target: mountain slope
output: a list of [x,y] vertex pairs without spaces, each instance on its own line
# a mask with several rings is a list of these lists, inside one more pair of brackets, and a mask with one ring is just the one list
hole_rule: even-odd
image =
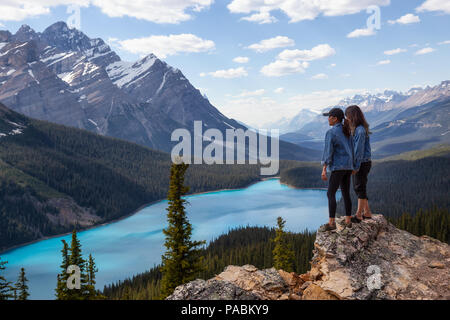
[[[169,154],[113,138],[105,137],[82,130],[31,119],[10,110],[0,104],[0,251],[12,246],[44,237],[71,231],[76,224],[81,229],[122,217],[131,213],[143,205],[166,197],[168,189],[171,162]],[[186,182],[192,192],[244,187],[260,179],[260,165],[192,165],[186,175]]]
[[410,108],[400,113],[391,121],[380,124],[372,129],[373,134],[371,138],[373,147],[376,153],[376,157],[383,157],[402,152],[427,149],[434,145],[445,143],[450,143],[450,121],[449,117],[450,111],[450,99],[442,100],[433,101],[417,107]]
[[[123,139],[156,149],[168,152],[177,142],[171,142],[171,133],[178,128],[185,128],[193,133],[194,121],[203,121],[203,129],[215,128],[224,133],[226,129],[246,129],[246,127],[222,114],[186,78],[181,71],[168,65],[151,53],[134,63],[124,61],[100,38],[91,39],[78,30],[68,28],[65,22],[57,22],[39,33],[24,25],[14,35],[7,31],[0,31],[0,101],[12,109],[31,117],[56,123],[89,130],[100,134]],[[289,143],[280,143],[280,158],[303,160],[317,159],[321,156],[313,151]]]

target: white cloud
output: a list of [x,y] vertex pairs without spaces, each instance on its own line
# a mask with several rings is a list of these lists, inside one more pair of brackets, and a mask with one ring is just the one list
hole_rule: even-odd
[[193,53],[210,51],[215,48],[215,43],[210,40],[204,40],[192,34],[180,34],[176,35],[165,36],[161,35],[156,35],[148,37],[124,40],[118,42],[121,48],[122,49],[132,53],[145,55],[151,53],[152,53],[161,58],[166,58],[167,56],[185,52],[193,52]]
[[328,66],[331,68],[332,68],[336,67],[336,63],[333,63]]
[[393,24],[408,24],[421,22],[419,16],[412,14],[407,14],[395,20],[389,20],[388,23]]
[[266,76],[273,77],[278,77],[291,74],[300,73],[304,73],[306,68],[309,66],[308,62],[301,62],[297,60],[276,60],[276,61],[262,67],[260,72]]
[[366,29],[357,29],[347,34],[347,38],[356,38],[364,36],[371,36],[376,34],[374,28],[368,28]]
[[416,52],[415,55],[421,55],[430,53],[435,51],[436,50],[430,47],[426,47],[426,48],[421,49]]
[[317,74],[311,77],[311,79],[315,80],[319,80],[328,79],[328,75],[327,75],[323,73],[318,73],[320,74]]
[[242,57],[240,56],[233,59],[233,61],[237,63],[247,63],[249,62],[249,58],[247,57]]
[[276,88],[274,91],[274,93],[275,93],[279,94],[284,93],[285,89],[282,87],[278,87],[280,88]]
[[260,13],[256,13],[250,16],[241,18],[241,20],[244,20],[252,22],[256,22],[260,24],[263,24],[274,23],[278,21],[275,17],[271,16],[269,12],[258,12]]
[[446,40],[446,41],[439,42],[438,45],[443,45],[450,44],[450,40]]
[[20,21],[28,18],[45,14],[49,14],[51,8],[60,5],[68,5],[72,4],[82,6],[80,7],[85,7],[89,6],[89,0],[19,0],[15,1],[1,1],[0,4],[1,19],[5,21]]
[[269,77],[278,77],[291,74],[300,73],[304,73],[305,69],[309,67],[309,63],[307,61],[322,59],[335,54],[335,50],[327,44],[321,44],[309,50],[284,50],[278,55],[276,61],[262,67],[260,72]]
[[134,18],[160,23],[177,23],[188,20],[193,17],[185,11],[192,10],[198,12],[207,8],[212,4],[214,0],[176,0],[164,1],[164,5],[158,0],[133,1],[123,0],[16,0],[14,1],[2,1],[0,5],[1,19],[7,21],[20,21],[28,18],[50,13],[52,7],[63,5],[77,5],[82,7],[95,6],[101,9],[102,12],[110,17],[119,17],[128,16]]
[[213,77],[218,78],[223,78],[227,79],[244,77],[249,75],[248,74],[244,67],[240,67],[238,68],[233,68],[225,70],[218,70],[213,72],[209,72],[208,74]]
[[279,116],[279,112],[282,111],[278,102],[268,97],[262,96],[256,97],[230,98],[221,103],[221,111],[229,117],[243,121],[253,127],[255,127],[264,124],[268,119],[272,119]]
[[245,90],[240,94],[234,97],[246,97],[259,96],[264,94],[265,92],[265,90],[263,89],[257,89],[259,90],[249,91]]
[[351,74],[347,73],[343,74],[341,74],[342,79],[343,78],[347,78],[351,77]]
[[268,51],[277,48],[285,47],[290,46],[294,46],[295,44],[294,40],[284,36],[279,36],[272,38],[263,40],[258,43],[253,44],[247,47],[248,48],[260,53]]
[[300,50],[296,49],[294,50],[290,50],[286,49],[278,55],[278,59],[285,60],[294,60],[311,61],[325,58],[333,55],[337,52],[330,45],[326,44],[321,44],[316,46],[310,50]]
[[386,65],[391,63],[391,61],[389,60],[382,60],[378,62],[377,65]]
[[121,17],[126,16],[158,23],[179,23],[191,19],[193,16],[185,11],[192,10],[198,12],[207,8],[213,3],[213,0],[178,0],[164,1],[162,4],[160,0],[131,1],[127,0],[91,0],[92,4],[100,8],[102,12],[110,17]]
[[387,55],[393,55],[397,54],[408,51],[405,49],[398,48],[396,49],[395,49],[384,51],[384,54]]
[[6,26],[4,24],[0,22],[0,28],[4,28]]
[[422,5],[417,8],[416,9],[417,12],[432,11],[442,11],[447,14],[450,14],[450,2],[447,0],[426,0]]
[[232,0],[232,2],[227,6],[230,12],[248,14],[255,12],[270,14],[270,12],[279,10],[283,12],[290,18],[290,22],[296,22],[304,20],[312,20],[320,15],[331,16],[338,16],[357,13],[366,10],[369,6],[374,5],[384,6],[390,4],[390,0],[343,0],[339,1],[321,0],[310,1],[304,0]]

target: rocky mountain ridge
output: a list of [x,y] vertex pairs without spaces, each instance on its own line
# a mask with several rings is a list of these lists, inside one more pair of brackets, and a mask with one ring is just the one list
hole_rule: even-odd
[[[0,31],[0,101],[13,110],[34,118],[88,130],[104,135],[120,138],[159,150],[169,152],[177,142],[171,142],[171,133],[178,128],[185,128],[192,132],[194,128],[194,121],[202,121],[204,130],[214,128],[223,132],[227,129],[248,129],[235,120],[226,117],[205,98],[189,81],[179,69],[170,66],[151,53],[135,62],[122,61],[118,55],[100,38],[90,38],[77,29],[71,29],[63,22],[57,22],[41,32],[36,32],[25,24],[13,35],[8,31]],[[314,151],[306,150],[289,143],[280,142],[280,157],[288,159],[307,160]]]
[[[71,29],[63,22],[57,22],[38,34],[28,26],[24,25],[13,35],[7,31],[0,32],[1,49],[0,54],[0,100],[10,108],[31,117],[80,128],[111,136],[133,141],[157,149],[169,151],[170,133],[176,128],[190,125],[190,123],[181,123],[171,118],[159,109],[157,105],[149,103],[150,95],[143,101],[142,97],[129,90],[127,91],[121,89],[107,71],[109,66],[122,62],[115,52],[101,39],[90,39],[79,30]],[[145,64],[149,57],[145,57],[134,65],[139,64],[144,67],[134,77],[138,77],[143,74],[167,72],[174,69],[152,55],[150,57],[159,63]],[[152,77],[151,81],[147,78],[142,90],[147,90],[149,86],[161,86],[161,92],[174,90],[161,84],[163,81],[157,77]],[[213,106],[207,105],[219,115],[214,124],[226,119]],[[174,101],[169,105],[176,109],[180,101]],[[198,91],[197,96],[204,100]],[[180,71],[178,78],[183,77]]]
[[450,249],[449,245],[426,236],[418,237],[392,226],[382,215],[374,215],[373,219],[364,221],[348,229],[342,225],[343,218],[337,219],[337,230],[330,232],[319,229],[316,236],[314,255],[311,261],[311,269],[308,273],[300,275],[273,268],[260,270],[251,265],[226,267],[222,273],[207,281],[199,279],[177,287],[168,300],[335,300],[402,299],[406,300],[427,299],[450,299]]

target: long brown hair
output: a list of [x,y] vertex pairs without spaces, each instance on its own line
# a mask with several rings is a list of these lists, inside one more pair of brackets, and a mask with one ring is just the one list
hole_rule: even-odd
[[348,119],[344,119],[343,128],[343,132],[346,137],[350,137],[351,131],[351,127],[349,122]]
[[372,134],[369,130],[369,125],[366,120],[364,115],[359,106],[355,105],[350,105],[352,106],[347,107],[345,111],[346,121],[349,121],[348,122],[352,136],[354,133],[356,128],[360,125],[361,125],[365,128],[366,134],[367,135]]

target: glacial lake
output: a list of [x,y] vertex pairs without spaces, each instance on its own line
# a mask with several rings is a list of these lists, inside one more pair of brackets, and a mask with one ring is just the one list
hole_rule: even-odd
[[[186,196],[189,203],[186,207],[189,220],[193,226],[193,239],[210,241],[231,229],[241,226],[264,226],[275,227],[277,216],[282,216],[286,221],[286,231],[299,232],[306,230],[314,231],[328,219],[326,190],[312,189],[295,189],[280,183],[278,179],[274,178],[256,183],[243,189],[218,191]],[[102,290],[105,284],[109,284],[147,270],[160,262],[165,248],[162,229],[166,227],[167,200],[163,200],[146,207],[133,215],[121,220],[78,233],[82,246],[82,251],[85,258],[91,253],[95,259],[98,268],[96,288]],[[60,272],[62,241],[63,238],[70,244],[71,235],[65,235],[36,242],[1,254],[2,261],[9,261],[3,273],[8,281],[16,282],[21,267],[25,267],[31,299],[55,299],[54,290],[56,286],[56,276]]]

